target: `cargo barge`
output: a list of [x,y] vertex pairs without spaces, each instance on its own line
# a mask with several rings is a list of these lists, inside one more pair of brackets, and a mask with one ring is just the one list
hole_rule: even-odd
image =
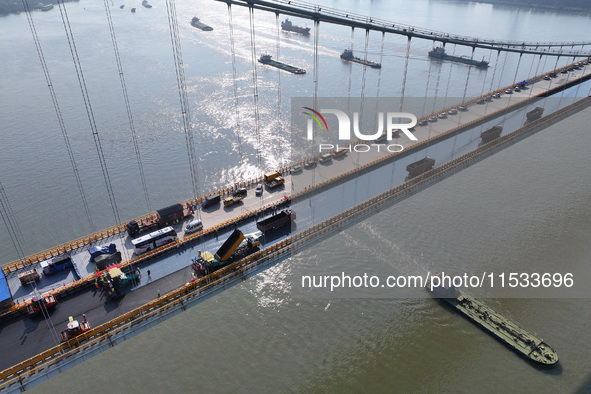
[[490,334],[503,342],[508,346],[533,362],[545,365],[552,365],[558,363],[558,355],[548,344],[534,334],[520,327],[515,323],[501,315],[482,302],[466,294],[462,291],[454,287],[435,286],[432,288],[429,282],[426,288],[433,298],[435,298],[448,304]]
[[310,28],[306,26],[306,28],[294,25],[292,23],[289,19],[287,19],[281,23],[281,26],[282,30],[301,34],[305,36],[309,36],[310,32]]
[[289,65],[273,60],[271,55],[265,54],[260,56],[258,60],[260,63],[275,67],[295,74],[305,74],[306,70]]
[[367,60],[356,57],[353,55],[353,51],[349,49],[345,49],[341,55],[340,54],[341,59],[348,61],[354,62],[371,67],[372,68],[381,68],[381,64]]
[[454,56],[446,54],[444,47],[437,47],[428,52],[428,56],[432,58],[443,60],[448,60],[475,66],[481,68],[489,68],[489,63],[483,59],[482,61],[473,60],[469,58],[463,57]]

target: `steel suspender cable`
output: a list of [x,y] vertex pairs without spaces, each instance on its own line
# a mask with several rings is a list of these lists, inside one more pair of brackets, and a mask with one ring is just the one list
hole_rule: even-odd
[[[353,68],[352,64],[349,64],[349,71],[348,82],[347,87],[348,85],[348,91],[347,95],[349,99],[350,99],[352,87],[352,76]],[[350,47],[352,52],[354,49],[354,33],[355,29],[353,28],[352,27],[351,34],[351,43]],[[346,109],[349,110],[349,108]],[[349,106],[349,101],[348,104]]]
[[[452,71],[454,63],[455,62],[449,62],[449,72],[446,87],[445,97],[447,98],[449,93],[449,89],[451,81],[452,75]],[[457,47],[455,44],[453,49],[452,56],[456,55],[455,54],[455,51]],[[445,44],[443,46],[445,49]]]
[[[319,66],[318,46],[319,44],[319,21],[314,19],[314,82],[313,80],[314,86],[313,106],[316,110],[317,107],[318,93]],[[311,213],[312,227],[315,223],[315,205],[311,200],[315,197],[313,195],[309,200],[309,204]],[[315,185],[316,166],[315,168],[314,166],[312,174],[312,181],[311,186]],[[312,142],[312,146],[314,146],[315,133],[313,133]],[[314,156],[316,153],[314,151]]]
[[[464,90],[462,98],[462,102],[465,102],[467,93],[467,89],[469,84],[469,80],[471,72],[472,66],[470,66],[469,68],[468,66],[468,71],[465,85],[464,86]],[[473,46],[472,51],[472,53],[470,59],[472,60],[474,55],[474,51],[475,49]]]
[[517,66],[515,70],[515,73],[513,81],[513,85],[515,85],[517,81],[517,77],[521,62],[523,54],[520,54],[519,57]]
[[[376,98],[378,98],[380,97],[381,78],[382,70],[381,66],[378,70],[378,76],[377,85]],[[385,34],[386,33],[382,32],[382,36],[380,53],[380,57],[379,64],[383,64],[383,57],[385,38]],[[378,112],[378,100],[376,99],[376,113]]]
[[199,180],[196,156],[192,130],[189,101],[187,95],[186,82],[184,72],[184,66],[182,58],[182,53],[174,0],[166,0],[169,27],[177,80],[178,91],[186,145],[188,154],[191,176],[193,191],[193,195],[197,198],[199,187]]
[[[364,104],[365,94],[366,76],[367,66],[365,63],[363,66],[362,78],[361,95],[359,114],[359,122],[354,122],[355,125],[359,125],[360,122],[363,122]],[[367,61],[367,56],[369,36],[369,30],[366,30],[365,40],[364,55],[364,60]],[[358,164],[356,161],[356,167]]]
[[[283,126],[282,115],[282,111],[281,88],[281,70],[277,69],[277,76],[278,78],[277,83],[277,91],[278,117],[279,127]],[[277,33],[276,38],[276,58],[281,60],[280,53],[280,33],[281,29],[280,24],[279,15],[277,12],[276,17],[276,29]],[[262,198],[262,193],[261,196]]]
[[131,135],[137,161],[146,204],[148,211],[151,211],[151,206],[149,198],[146,180],[137,137],[127,90],[122,66],[118,48],[116,36],[108,2],[108,0],[104,0],[104,4],[110,32],[113,48],[118,70],[119,77],[126,108]]
[[409,59],[411,42],[411,38],[412,37],[408,36],[406,54],[405,66],[403,76],[403,82],[402,86],[401,95],[400,112],[404,111],[403,110],[406,83],[408,68]]
[[258,80],[256,63],[256,42],[255,37],[254,14],[254,9],[249,6],[250,28],[251,52],[253,84],[253,92],[255,119],[256,146],[257,156],[257,168],[259,172],[259,176],[262,175],[261,144],[260,139],[259,118],[258,95]]
[[24,259],[25,255],[23,248],[23,238],[19,226],[7,196],[3,186],[0,182],[0,215],[7,229],[12,242],[18,255],[19,259]]
[[[480,96],[484,95],[486,87],[486,75],[485,78],[483,80],[482,88]],[[491,63],[492,51],[489,51],[489,56],[488,61],[489,65]],[[494,70],[493,73],[494,75]]]
[[495,90],[494,85],[496,74],[498,66],[499,59],[501,51],[497,51],[497,53],[495,61],[495,65],[493,69],[493,73],[491,79],[490,87],[489,91],[491,91]]
[[244,165],[242,152],[241,145],[242,145],[241,138],[240,118],[239,107],[238,90],[237,75],[236,66],[235,45],[233,27],[233,21],[231,7],[230,3],[228,3],[229,24],[232,62],[233,82],[235,103],[236,129],[236,134],[238,138],[238,146],[240,161],[240,165],[243,166]]
[[70,24],[64,0],[58,0],[58,4],[61,16],[71,53],[84,102],[85,107],[90,126],[104,179],[115,220],[117,224],[121,223],[112,186],[109,175],[96,124],[90,100],[78,54]]
[[43,71],[57,117],[60,128],[66,147],[75,178],[81,197],[84,209],[91,229],[95,229],[88,203],[85,194],[71,145],[69,139],[61,111],[46,62],[44,56],[34,22],[32,18],[32,13],[26,0],[22,0],[29,25],[33,38],[37,52]]

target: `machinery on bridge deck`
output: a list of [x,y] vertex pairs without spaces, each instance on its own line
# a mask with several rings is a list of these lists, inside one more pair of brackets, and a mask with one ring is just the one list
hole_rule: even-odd
[[199,276],[205,276],[245,257],[258,251],[260,244],[261,232],[257,232],[245,235],[238,229],[236,229],[213,256],[210,252],[203,252],[199,251],[197,256],[193,261],[192,267],[196,270]]
[[76,319],[75,321],[71,315],[69,318],[69,322],[66,329],[61,332],[60,335],[61,342],[65,342],[76,337],[77,336],[91,329],[90,323],[87,321],[85,316],[83,314],[83,322],[79,323]]
[[56,297],[48,293],[46,293],[41,295],[34,293],[31,299],[31,303],[27,305],[26,309],[29,316],[35,316],[39,313],[44,309],[49,310],[55,309],[57,302]]

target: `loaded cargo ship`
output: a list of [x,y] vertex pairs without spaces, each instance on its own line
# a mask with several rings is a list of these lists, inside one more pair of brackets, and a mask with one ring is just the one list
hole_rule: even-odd
[[292,73],[297,74],[305,74],[306,70],[289,65],[273,60],[272,61],[272,56],[267,54],[265,54],[260,56],[258,60],[260,63],[272,66]]
[[356,57],[353,55],[353,51],[349,49],[345,49],[341,55],[340,54],[341,59],[348,61],[354,62],[374,68],[381,68],[381,64],[367,60]]
[[281,23],[281,26],[282,30],[287,31],[293,32],[301,34],[305,36],[309,35],[310,28],[306,26],[306,28],[294,25],[292,23],[289,19],[287,19]]
[[191,21],[191,25],[204,31],[212,31],[213,29],[213,28],[201,22],[200,22],[199,18],[195,17],[193,17]]
[[435,298],[448,304],[476,324],[528,359],[534,362],[545,365],[552,365],[558,362],[558,356],[555,350],[534,334],[520,327],[516,324],[498,313],[482,302],[466,294],[460,290],[454,287],[433,286],[432,290],[428,282],[426,288],[433,298]]
[[477,61],[466,57],[462,57],[454,56],[446,54],[444,47],[437,47],[428,52],[429,57],[436,58],[434,59],[448,60],[475,66],[481,68],[489,68],[489,63],[483,59],[482,61]]

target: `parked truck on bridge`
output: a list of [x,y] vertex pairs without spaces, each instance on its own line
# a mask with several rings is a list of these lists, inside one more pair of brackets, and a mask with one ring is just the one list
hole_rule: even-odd
[[49,275],[57,273],[57,272],[65,270],[73,266],[73,262],[69,253],[64,253],[64,254],[50,258],[50,259],[43,261],[40,264],[44,274]]
[[257,223],[257,227],[262,233],[268,232],[287,225],[291,223],[296,218],[294,210],[289,209],[285,209]]
[[276,187],[282,184],[284,184],[285,180],[284,179],[278,171],[273,171],[265,174],[264,175],[264,181],[267,187],[272,188]]
[[130,237],[135,237],[146,232],[152,232],[164,227],[170,226],[179,223],[188,217],[193,215],[193,211],[192,207],[184,208],[179,202],[163,209],[157,210],[157,218],[141,223],[137,223],[134,219],[127,224],[127,231]]
[[237,228],[214,254],[207,251],[204,252],[198,251],[198,255],[193,261],[192,266],[200,276],[204,276],[220,269],[253,253],[259,250],[261,234],[263,233],[257,232],[245,235]]

